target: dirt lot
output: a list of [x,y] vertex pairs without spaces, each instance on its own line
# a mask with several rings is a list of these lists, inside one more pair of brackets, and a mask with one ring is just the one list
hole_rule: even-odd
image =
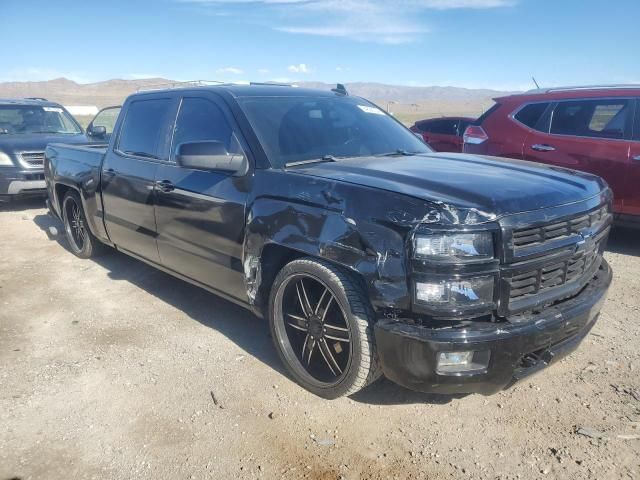
[[62,479],[317,478],[321,479],[394,478],[640,478],[640,233],[615,231],[607,255],[616,276],[601,319],[578,351],[554,367],[494,397],[440,397],[410,392],[383,380],[354,397],[328,402],[303,391],[287,377],[271,345],[267,325],[236,306],[113,251],[97,261],[77,260],[48,228],[57,225],[35,201],[0,209],[0,479]]

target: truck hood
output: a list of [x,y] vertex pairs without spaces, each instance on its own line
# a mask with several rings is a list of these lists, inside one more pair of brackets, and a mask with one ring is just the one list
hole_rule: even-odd
[[18,134],[4,134],[0,136],[0,151],[10,155],[26,151],[44,151],[47,144],[52,143],[72,143],[70,144],[86,143],[90,140],[83,134]]
[[339,159],[335,162],[310,164],[303,167],[294,167],[293,171],[328,179],[396,192],[432,202],[462,209],[470,209],[488,213],[494,218],[506,215],[578,202],[598,195],[607,187],[605,182],[597,176],[562,168],[524,161],[466,154],[435,153],[412,156],[388,157],[357,157],[349,159]]

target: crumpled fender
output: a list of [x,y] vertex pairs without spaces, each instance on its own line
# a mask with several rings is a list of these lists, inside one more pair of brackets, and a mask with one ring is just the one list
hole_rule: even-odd
[[364,282],[372,305],[377,309],[409,309],[411,301],[405,254],[410,233],[425,217],[432,206],[426,202],[392,192],[376,191],[356,185],[297,175],[287,174],[296,181],[278,195],[257,196],[248,209],[243,262],[248,296],[251,303],[256,303],[262,279],[262,255],[266,245],[275,244],[314,257],[322,258],[357,273]]

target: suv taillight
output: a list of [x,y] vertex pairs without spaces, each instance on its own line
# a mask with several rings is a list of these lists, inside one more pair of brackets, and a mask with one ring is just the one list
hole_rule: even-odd
[[489,137],[481,126],[475,125],[471,125],[466,128],[464,133],[463,138],[464,143],[473,144],[480,144],[486,141]]

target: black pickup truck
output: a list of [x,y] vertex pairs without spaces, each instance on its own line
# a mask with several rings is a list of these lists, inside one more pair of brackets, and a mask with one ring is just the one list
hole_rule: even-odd
[[241,305],[269,321],[275,347],[296,382],[320,396],[332,398],[356,392],[382,375],[411,389],[440,393],[495,393],[573,351],[595,323],[613,276],[603,254],[612,219],[610,190],[599,177],[570,170],[511,160],[461,154],[436,154],[403,125],[371,103],[339,88],[329,92],[283,86],[222,85],[136,93],[125,101],[108,146],[49,145],[46,151],[45,173],[51,212],[63,220],[70,249],[79,257],[88,258],[107,245]]

